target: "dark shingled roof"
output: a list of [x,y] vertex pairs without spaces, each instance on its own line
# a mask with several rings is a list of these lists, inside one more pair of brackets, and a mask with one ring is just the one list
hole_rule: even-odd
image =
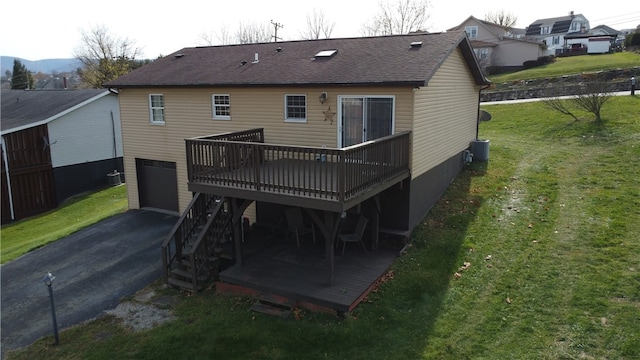
[[42,122],[90,99],[108,94],[108,91],[104,89],[88,89],[86,90],[2,90],[1,99],[1,103],[0,120],[2,133],[8,132],[13,129],[26,127],[26,126]]
[[[116,88],[139,87],[200,87],[223,86],[297,86],[320,85],[401,85],[424,86],[447,57],[456,47],[460,47],[478,84],[488,83],[478,65],[469,42],[464,32],[457,31],[437,34],[417,33],[375,37],[313,40],[188,48],[181,50],[104,84],[105,87]],[[315,58],[319,50],[338,50],[333,56],[325,58]],[[410,46],[416,42],[422,42],[421,46]]]

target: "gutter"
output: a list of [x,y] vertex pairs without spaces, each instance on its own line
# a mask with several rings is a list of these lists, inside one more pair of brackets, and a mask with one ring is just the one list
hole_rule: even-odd
[[491,85],[490,81],[487,85],[481,88],[480,89],[478,93],[478,107],[477,112],[476,131],[476,140],[479,140],[478,136],[479,134],[480,114],[481,108],[480,110],[481,98],[481,94],[482,90],[484,90],[490,87]]

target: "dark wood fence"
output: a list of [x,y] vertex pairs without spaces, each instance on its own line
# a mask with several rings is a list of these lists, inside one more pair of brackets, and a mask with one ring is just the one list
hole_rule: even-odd
[[[50,151],[48,144],[48,133],[46,125],[41,125],[4,135],[6,154],[3,155],[2,172],[3,192],[2,203],[2,223],[11,221],[11,207],[13,207],[14,220],[25,218],[55,208],[56,204],[55,190]],[[8,169],[8,180],[5,168],[5,164]],[[6,155],[6,164],[4,157]]]

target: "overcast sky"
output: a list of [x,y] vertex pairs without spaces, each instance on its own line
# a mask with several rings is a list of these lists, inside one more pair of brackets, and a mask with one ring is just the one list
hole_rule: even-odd
[[[298,40],[306,28],[306,17],[315,11],[323,11],[328,22],[336,23],[331,37],[346,37],[361,36],[362,25],[374,16],[379,7],[378,1],[331,0],[315,1],[272,0],[218,1],[184,0],[168,2],[136,0],[83,1],[77,0],[26,0],[22,1],[2,1],[0,8],[0,55],[19,57],[28,60],[37,60],[53,58],[71,58],[80,41],[81,31],[97,25],[105,26],[112,35],[133,40],[143,51],[145,58],[155,58],[160,55],[167,55],[186,47],[203,45],[200,35],[204,33],[212,34],[226,27],[233,32],[239,24],[268,24],[272,21],[285,25],[277,34],[284,40]],[[517,17],[517,27],[524,28],[537,19],[567,15],[571,11],[586,16],[592,27],[605,24],[618,30],[636,27],[640,22],[640,6],[634,11],[620,2],[607,2],[576,0],[565,1],[551,0],[521,1],[491,0],[480,1],[460,0],[430,0],[431,6],[428,31],[442,31],[457,25],[472,15],[481,19],[489,12],[503,10]]]

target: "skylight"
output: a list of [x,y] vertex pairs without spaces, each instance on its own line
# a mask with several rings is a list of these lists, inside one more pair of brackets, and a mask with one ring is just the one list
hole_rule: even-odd
[[331,57],[337,53],[337,49],[332,49],[328,50],[323,50],[315,54],[315,58],[327,58]]

